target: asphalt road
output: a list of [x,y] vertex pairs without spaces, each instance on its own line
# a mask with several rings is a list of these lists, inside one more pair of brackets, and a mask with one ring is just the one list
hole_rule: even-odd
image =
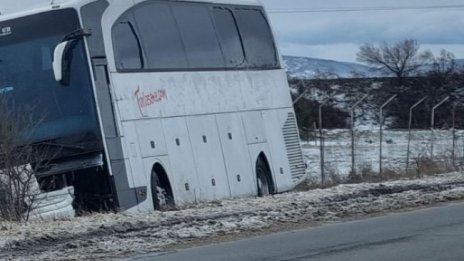
[[197,261],[298,261],[302,260],[327,261],[331,260],[356,261],[370,260],[381,261],[407,260],[411,261],[438,260],[442,261],[447,260],[459,261],[464,259],[464,202],[440,207],[399,214],[391,214],[386,216],[359,221],[329,225],[297,231],[280,233],[266,236],[193,248],[132,259],[138,261],[178,261],[182,260]]

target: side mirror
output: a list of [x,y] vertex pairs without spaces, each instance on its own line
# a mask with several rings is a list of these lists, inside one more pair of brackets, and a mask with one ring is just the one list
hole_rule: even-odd
[[57,45],[54,51],[53,60],[53,70],[56,81],[64,85],[69,85],[69,76],[70,64],[72,57],[72,49],[74,48],[76,40],[70,40],[68,41],[64,41]]
[[53,69],[55,80],[65,86],[69,85],[70,77],[71,64],[73,52],[72,51],[80,39],[91,35],[90,31],[83,29],[78,29],[71,32],[65,36],[62,42],[57,45],[54,51],[53,58]]
[[56,82],[57,81],[61,81],[63,76],[63,69],[62,64],[63,66],[63,60],[66,47],[67,44],[68,46],[68,42],[63,42],[57,45],[54,51],[53,62],[53,70]]

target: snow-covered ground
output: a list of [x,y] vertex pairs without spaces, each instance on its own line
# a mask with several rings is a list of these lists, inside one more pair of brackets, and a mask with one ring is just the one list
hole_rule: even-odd
[[302,192],[294,192],[263,198],[226,200],[202,204],[181,210],[169,212],[150,212],[135,214],[122,213],[116,214],[100,214],[68,220],[33,222],[23,225],[4,222],[0,222],[0,260],[63,260],[104,259],[128,256],[159,251],[169,245],[187,243],[193,240],[206,239],[210,240],[219,235],[234,235],[246,231],[264,231],[272,226],[300,222],[330,222],[373,214],[429,205],[439,202],[464,199],[464,173],[451,173],[417,180],[403,180],[378,184],[360,184],[340,185],[336,187]]
[[320,77],[330,77],[334,78],[338,77],[349,78],[353,78],[360,75],[375,77],[382,76],[379,72],[371,70],[370,68],[362,64],[345,62],[330,60],[305,57],[283,56],[284,66],[290,77],[301,79],[308,79]]
[[[333,173],[338,175],[345,176],[349,174],[351,170],[351,134],[349,130],[326,130],[324,135],[325,137],[325,169],[327,173]],[[399,173],[404,173],[406,168],[406,156],[408,141],[408,131],[402,130],[384,130],[382,161],[384,170],[390,170]],[[355,131],[355,162],[359,173],[363,169],[371,170],[375,172],[379,171],[379,132],[376,130],[362,131]],[[432,138],[430,130],[413,130],[411,135],[409,170],[412,171],[417,167],[417,159],[422,158],[431,158],[431,142]],[[435,130],[434,139],[434,146],[433,150],[434,160],[443,162],[448,161],[451,166],[453,145],[453,133],[449,130]],[[320,177],[320,152],[319,141],[310,141],[307,143],[302,143],[303,151],[308,168],[309,176]],[[464,131],[460,130],[455,133],[455,153],[456,165],[460,165],[464,155],[463,151],[464,147]]]

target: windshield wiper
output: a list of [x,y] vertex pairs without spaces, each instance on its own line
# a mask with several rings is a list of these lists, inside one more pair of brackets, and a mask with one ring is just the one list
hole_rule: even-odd
[[78,145],[74,145],[59,143],[52,141],[46,141],[44,142],[40,142],[32,144],[32,145],[39,146],[43,146],[41,145],[52,147],[56,147],[60,148],[77,150],[81,151],[85,151],[85,147],[83,146]]

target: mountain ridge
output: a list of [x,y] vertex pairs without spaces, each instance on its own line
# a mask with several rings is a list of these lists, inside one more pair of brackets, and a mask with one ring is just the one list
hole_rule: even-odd
[[319,77],[334,78],[340,77],[347,78],[353,78],[360,75],[373,76],[379,76],[381,75],[367,66],[361,64],[350,62],[345,62],[333,60],[307,57],[291,56],[287,56],[283,56],[284,66],[290,77],[307,79]]
[[[386,75],[382,71],[376,70],[362,64],[353,62],[348,62],[326,59],[284,55],[283,58],[283,65],[290,78],[310,79],[315,78],[348,78],[371,77],[381,77]],[[464,67],[464,59],[456,59],[456,64],[461,67]],[[426,66],[430,68],[432,66]]]

